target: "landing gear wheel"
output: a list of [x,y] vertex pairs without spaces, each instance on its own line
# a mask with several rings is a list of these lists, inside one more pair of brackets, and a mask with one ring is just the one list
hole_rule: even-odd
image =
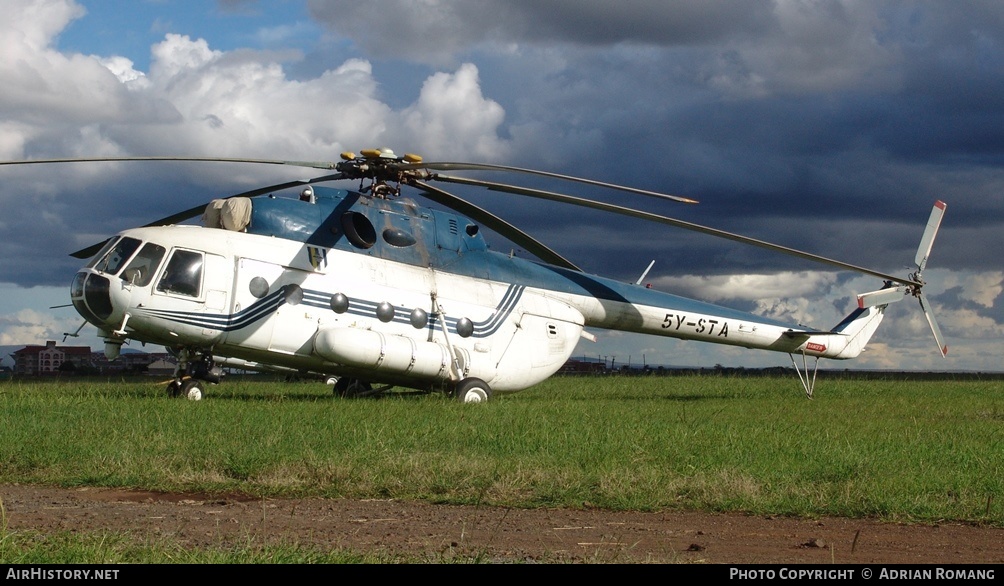
[[203,398],[204,386],[203,381],[196,379],[190,379],[181,384],[179,396],[181,396],[193,401],[198,401]]
[[492,395],[491,390],[487,383],[480,379],[471,377],[462,380],[458,382],[454,390],[453,395],[456,399],[464,403],[483,403],[489,401]]
[[330,375],[325,378],[325,384],[332,386],[336,385],[339,379],[339,377],[332,375]]
[[173,398],[177,398],[181,396],[182,381],[178,380],[172,380],[167,386],[167,393],[169,397]]
[[341,397],[350,398],[367,395],[372,389],[371,385],[367,382],[352,378],[343,377],[338,379],[334,386],[334,394]]

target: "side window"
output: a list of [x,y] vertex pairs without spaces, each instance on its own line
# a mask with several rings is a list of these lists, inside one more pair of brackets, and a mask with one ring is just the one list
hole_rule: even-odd
[[132,284],[143,287],[149,285],[152,280],[153,275],[156,271],[164,257],[166,250],[164,247],[151,243],[147,243],[133,259],[122,273],[121,278],[125,281]]
[[175,250],[170,259],[157,286],[157,291],[193,297],[199,297],[204,262],[202,253],[184,250]]

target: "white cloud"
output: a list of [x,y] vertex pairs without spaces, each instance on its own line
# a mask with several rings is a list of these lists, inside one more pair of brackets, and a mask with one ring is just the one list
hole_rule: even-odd
[[984,307],[991,308],[1004,290],[1004,271],[991,271],[981,273],[950,273],[944,277],[942,289],[947,289],[957,286],[961,289],[961,297],[972,301]]
[[145,73],[135,70],[133,66],[134,64],[131,60],[121,56],[115,56],[98,60],[115,75],[117,79],[128,87],[148,87],[148,82]]
[[773,274],[742,274],[709,276],[691,275],[680,277],[664,277],[652,281],[661,289],[678,292],[682,294],[715,302],[726,300],[757,300],[826,294],[837,280],[836,274],[831,272],[803,271],[801,272],[784,272]]
[[457,156],[472,160],[498,160],[505,157],[506,145],[497,135],[506,114],[499,104],[483,96],[480,88],[477,67],[472,64],[464,64],[454,74],[437,73],[428,78],[423,85],[420,96],[415,104],[405,109],[401,114],[404,127],[413,138],[413,142],[441,157]]
[[[41,340],[61,339],[74,320],[56,318],[52,313],[44,313],[31,309],[22,309],[13,313],[0,318],[0,345],[20,345],[37,344]],[[75,324],[71,328],[76,329]]]
[[[418,152],[439,157],[455,155],[496,161],[508,148],[498,133],[506,114],[499,104],[482,94],[477,66],[463,64],[456,71],[431,74],[412,105],[392,107],[383,100],[369,60],[350,58],[313,77],[292,79],[277,58],[290,54],[248,50],[222,51],[214,49],[207,40],[170,32],[152,47],[150,72],[138,71],[130,58],[120,55],[91,56],[59,53],[52,42],[73,17],[83,14],[72,2],[39,1],[18,3],[11,18],[0,21],[0,45],[10,49],[0,61],[0,156],[8,160],[46,157],[156,155],[246,157],[288,160],[337,160],[340,151],[387,146],[401,152]],[[30,284],[65,280],[69,270],[43,261],[52,252],[33,243],[45,242],[60,249],[99,231],[98,222],[113,230],[156,218],[198,202],[197,194],[184,194],[184,204],[153,197],[131,198],[129,206],[114,216],[87,212],[119,207],[128,187],[140,176],[152,187],[177,180],[178,166],[145,166],[104,163],[60,166],[5,167],[0,197],[6,216],[22,218],[15,223],[0,219],[0,238],[9,243],[8,253],[18,258],[0,259],[0,279]],[[320,174],[307,169],[286,169],[278,178],[276,167],[242,167],[204,165],[185,167],[188,184],[244,186]],[[27,271],[30,265],[46,267],[45,271]]]
[[506,147],[496,134],[506,114],[499,104],[482,95],[476,66],[464,65],[455,72],[435,73],[426,81],[416,103],[397,112],[381,100],[370,62],[353,58],[314,78],[293,81],[270,54],[242,51],[226,52],[212,49],[207,41],[170,32],[153,47],[149,74],[135,69],[133,61],[123,56],[64,55],[50,48],[54,37],[76,14],[70,2],[24,2],[15,13],[21,17],[0,25],[0,45],[10,48],[0,66],[0,82],[8,89],[0,95],[0,108],[5,118],[0,150],[7,159],[24,158],[27,150],[35,156],[58,156],[68,154],[173,154],[229,157],[234,156],[313,160],[321,158],[337,159],[338,152],[381,145],[414,151],[497,159]]
[[4,4],[4,15],[3,24],[0,28],[0,51],[4,56],[3,62],[10,64],[22,58],[34,56],[41,52],[48,51],[55,36],[73,20],[84,16],[86,9],[71,0],[7,0]]
[[435,73],[426,80],[416,103],[397,112],[380,100],[370,62],[353,58],[316,78],[302,81],[289,80],[280,64],[262,61],[253,53],[226,53],[210,50],[204,40],[194,40],[178,35],[170,35],[154,49],[155,60],[151,68],[152,91],[172,104],[181,115],[179,132],[173,133],[174,150],[232,156],[254,154],[285,159],[293,155],[336,158],[338,152],[380,145],[433,152],[440,156],[463,153],[467,157],[497,159],[505,146],[496,134],[505,116],[501,106],[481,94],[476,66],[463,65],[454,73]]
[[0,157],[6,160],[16,159],[23,156],[25,143],[33,133],[31,125],[18,121],[0,121]]

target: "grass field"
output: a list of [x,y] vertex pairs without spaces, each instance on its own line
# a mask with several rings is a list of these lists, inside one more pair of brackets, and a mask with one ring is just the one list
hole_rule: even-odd
[[710,376],[662,377],[557,377],[531,389],[478,405],[463,405],[439,395],[389,397],[377,400],[336,399],[323,384],[264,382],[238,378],[212,388],[201,403],[168,398],[159,382],[10,381],[0,384],[0,483],[31,483],[66,486],[84,485],[212,492],[240,491],[257,496],[389,497],[451,503],[651,510],[685,508],[776,514],[862,516],[909,521],[957,520],[1004,526],[1004,400],[1001,381],[825,380],[818,385],[815,400],[804,399],[795,379]]

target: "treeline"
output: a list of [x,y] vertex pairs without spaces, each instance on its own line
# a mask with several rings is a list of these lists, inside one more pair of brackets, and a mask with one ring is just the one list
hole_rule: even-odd
[[[796,371],[789,367],[748,368],[742,367],[726,367],[718,365],[712,367],[624,367],[616,369],[597,369],[589,371],[560,371],[556,376],[706,376],[731,377],[797,377]],[[957,381],[988,380],[1004,380],[1004,372],[978,372],[972,371],[940,372],[879,370],[819,369],[816,375],[827,379],[866,380],[929,381],[934,380]]]

